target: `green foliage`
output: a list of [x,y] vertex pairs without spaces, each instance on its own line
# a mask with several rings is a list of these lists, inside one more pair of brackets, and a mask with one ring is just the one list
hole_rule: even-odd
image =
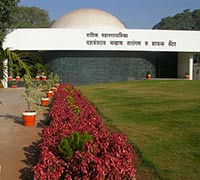
[[54,82],[55,84],[59,84],[60,83],[60,79],[58,74],[56,72],[54,75]]
[[29,111],[39,109],[38,103],[39,104],[40,102],[41,94],[42,94],[40,85],[37,84],[37,82],[34,82],[31,76],[26,74],[25,74],[22,79],[25,86],[25,90],[23,94],[23,96],[25,100],[27,103],[27,111]]
[[153,29],[161,29],[178,30],[200,30],[200,9],[195,10],[192,12],[188,9],[186,10],[185,10],[181,13],[176,14],[175,16],[163,18],[158,24],[154,25]]
[[31,75],[33,75],[37,72],[38,68],[38,65],[36,64],[41,64],[41,66],[43,66],[42,68],[45,69],[44,67],[41,62],[42,62],[42,59],[39,53],[26,51],[15,51],[15,52],[17,55],[21,60],[22,61],[28,66],[29,70],[31,73]]
[[6,30],[11,27],[12,27],[12,26],[14,19],[14,12],[15,14],[17,7],[17,2],[18,4],[19,0],[1,0],[0,3],[0,48],[2,47],[2,43],[4,38],[6,34]]
[[22,79],[24,83],[25,87],[25,91],[23,95],[25,100],[27,103],[27,110],[30,111],[32,106],[33,103],[34,105],[34,98],[33,98],[35,95],[34,88],[35,90],[35,85],[33,81],[32,80],[31,76],[25,75],[24,75],[23,79]]
[[54,87],[58,82],[59,84],[59,77],[56,73],[52,73],[52,71],[48,76],[48,80],[47,80],[50,87]]
[[18,7],[15,16],[15,27],[20,28],[47,28],[51,26],[52,22],[50,20],[48,12],[43,9],[41,9],[37,7],[28,7],[20,6],[22,7]]
[[74,106],[75,102],[75,99],[70,95],[69,94],[66,98],[66,100],[67,104],[70,108]]
[[43,93],[45,93],[50,90],[51,90],[52,87],[56,87],[54,86],[58,83],[56,82],[59,82],[59,78],[57,74],[50,73],[48,77],[47,75],[47,80],[45,81],[37,81],[37,83]]
[[[18,54],[14,52],[9,50],[8,48],[4,50],[3,48],[0,48],[0,64],[4,64],[3,63],[6,59],[7,61],[8,59],[9,65],[11,61],[13,65],[14,63],[15,65],[13,66],[17,66],[18,70],[20,67],[20,70],[24,70],[27,75],[30,75],[30,70],[29,65],[27,61],[22,60]],[[0,70],[3,77],[4,79],[5,77],[5,73],[3,69],[4,68],[0,66],[1,69]]]
[[17,64],[17,62],[13,64],[12,62],[12,65],[9,61],[9,71],[11,71],[12,72],[14,76],[20,76],[20,71],[21,73],[22,68],[19,64],[18,62]]
[[87,141],[88,143],[88,141],[92,142],[93,140],[92,136],[87,133],[83,134],[82,134],[79,132],[72,132],[69,137],[65,137],[63,138],[58,146],[58,148],[62,155],[65,160],[69,160],[74,154],[77,150],[78,151],[84,152],[84,147]]
[[79,115],[81,110],[80,111],[80,107],[78,106],[74,106],[74,109],[73,110],[76,115]]
[[146,75],[151,75],[150,71],[147,71]]
[[42,63],[38,62],[36,63],[35,63],[33,68],[36,70],[36,75],[42,75],[42,74],[44,71],[44,65]]
[[74,89],[70,86],[68,86],[70,85],[66,86],[62,89],[65,91],[69,91],[69,94],[73,94],[74,93]]
[[74,120],[76,120],[76,119],[80,113],[81,110],[79,106],[75,105],[75,98],[74,100],[73,96],[69,95],[66,97],[66,102],[68,107],[71,109],[73,109],[73,111],[77,116],[76,115]]
[[194,10],[192,14],[193,15],[194,25],[194,26],[196,30],[200,30],[200,10]]

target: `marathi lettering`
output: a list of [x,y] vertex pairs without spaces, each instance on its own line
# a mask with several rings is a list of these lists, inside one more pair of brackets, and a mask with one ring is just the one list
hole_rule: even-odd
[[153,41],[152,44],[152,46],[164,46],[164,42],[160,41]]
[[127,45],[137,46],[141,46],[141,41],[137,41],[133,40],[134,41],[127,41]]
[[168,45],[172,47],[175,46],[176,46],[176,42],[174,42],[171,40],[169,40]]
[[118,33],[102,33],[101,36],[105,38],[109,38],[110,37],[114,38],[118,38],[122,37],[123,39],[123,37],[128,38],[128,34],[125,34],[120,32]]
[[89,37],[98,37],[98,33],[89,32],[91,33],[87,33],[86,36]]
[[[163,40],[155,40],[151,41],[147,39],[145,40],[136,40],[132,38],[134,37],[129,38],[129,34],[124,32],[108,33],[110,32],[90,32],[86,33],[87,40],[86,38],[86,44],[90,46],[95,45],[100,45],[100,46],[104,45],[123,46],[143,46],[143,47],[147,46],[151,46],[156,48],[161,47],[169,46],[170,47],[176,47],[178,43],[172,40],[168,40],[168,42]],[[129,39],[126,39],[127,38]]]
[[123,45],[123,41],[110,41],[111,46],[112,45],[117,45],[115,46],[122,45]]
[[87,40],[86,43],[88,45],[106,45],[106,41],[96,40],[97,39],[93,40]]

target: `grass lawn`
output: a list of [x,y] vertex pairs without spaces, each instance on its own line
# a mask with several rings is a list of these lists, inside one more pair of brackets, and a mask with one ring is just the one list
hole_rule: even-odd
[[94,84],[96,85],[81,86],[77,87],[87,98],[90,102],[94,103],[103,119],[108,126],[121,131],[128,136],[131,144],[139,150],[141,162],[137,168],[138,174],[137,179],[159,179],[182,180],[200,180],[200,81],[180,81],[176,80],[172,81],[162,80],[164,81],[154,80],[144,80],[142,81],[133,81],[118,83]]

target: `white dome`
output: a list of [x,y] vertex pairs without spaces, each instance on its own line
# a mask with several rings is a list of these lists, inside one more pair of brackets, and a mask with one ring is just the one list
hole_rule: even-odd
[[51,27],[54,28],[92,28],[117,29],[125,29],[125,26],[114,16],[104,11],[96,9],[79,9],[66,14],[58,19]]

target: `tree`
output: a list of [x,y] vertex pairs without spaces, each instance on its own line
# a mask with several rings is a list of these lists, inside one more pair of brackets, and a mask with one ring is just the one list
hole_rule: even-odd
[[13,18],[17,8],[17,3],[20,1],[18,0],[1,0],[0,3],[0,46],[1,48],[2,44],[4,38],[6,34],[6,30],[12,26],[14,18]]
[[48,12],[42,9],[35,7],[28,7],[20,6],[22,7],[18,7],[15,16],[15,22],[14,26],[17,28],[46,28],[51,26],[52,22],[50,20]]
[[195,26],[197,30],[200,30],[200,10],[194,10],[193,13],[194,22],[194,26]]
[[163,18],[159,23],[153,26],[153,29],[161,29],[178,30],[200,30],[200,9],[194,10],[192,13],[188,8],[181,13],[176,14],[175,16]]
[[27,52],[21,52],[23,53],[10,51],[9,49],[3,49],[2,45],[7,29],[10,29],[20,27],[46,27],[50,26],[49,16],[47,12],[38,8],[34,7],[29,8],[27,7],[18,7],[17,3],[21,0],[1,0],[0,3],[0,83],[1,85],[1,80],[6,78],[7,69],[5,72],[3,65],[4,60],[8,60],[8,62],[12,61],[13,63],[13,67],[18,66],[28,75],[30,75],[31,71],[30,67],[34,67],[30,62],[34,62],[40,60],[40,57],[33,53]]

